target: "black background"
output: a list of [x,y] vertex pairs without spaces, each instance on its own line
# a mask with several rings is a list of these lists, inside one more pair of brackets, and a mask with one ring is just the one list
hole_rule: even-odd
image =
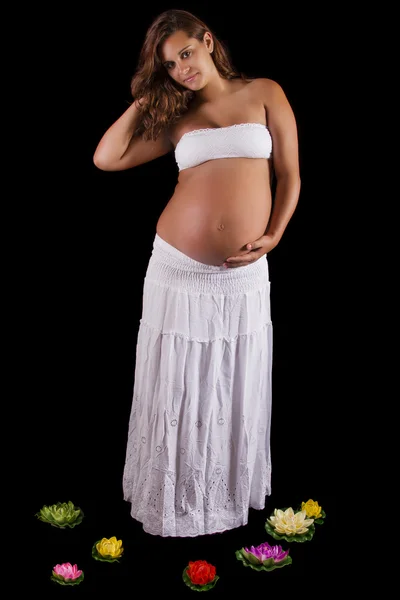
[[[148,588],[141,593],[193,593],[182,583],[181,574],[189,560],[205,559],[216,565],[220,579],[212,593],[268,590],[276,578],[309,577],[338,579],[336,559],[338,465],[337,412],[340,369],[337,287],[340,275],[333,248],[333,234],[339,215],[332,143],[337,103],[337,74],[341,62],[332,56],[340,34],[332,8],[316,14],[303,6],[274,7],[250,4],[234,9],[230,3],[192,2],[174,4],[154,2],[104,5],[82,8],[65,5],[51,11],[35,7],[32,41],[26,52],[25,80],[29,98],[21,118],[27,122],[27,160],[23,175],[35,200],[24,208],[24,225],[29,246],[21,273],[25,286],[23,299],[24,345],[30,434],[28,516],[35,540],[33,589],[54,596],[59,593],[90,594],[104,590],[133,591],[138,584]],[[234,65],[249,75],[273,78],[283,86],[298,122],[302,184],[299,205],[280,244],[269,255],[274,343],[272,441],[272,492],[264,511],[250,511],[248,526],[223,534],[190,539],[164,539],[148,535],[129,517],[129,505],[122,500],[122,476],[133,383],[136,337],[140,317],[143,281],[154,238],[156,223],[176,184],[177,170],[172,154],[128,172],[104,173],[95,168],[91,159],[102,133],[127,107],[131,100],[129,86],[147,26],[160,11],[174,7],[194,11],[228,46]],[[310,542],[291,544],[292,566],[261,574],[242,566],[235,558],[235,549],[269,540],[263,524],[274,508],[296,506],[310,498],[318,501],[328,517]],[[37,520],[34,514],[44,505],[71,500],[85,512],[84,522],[74,530],[58,530]],[[120,564],[98,563],[91,558],[91,547],[99,538],[115,536],[122,540],[126,551]],[[53,565],[63,562],[77,563],[85,572],[85,581],[76,588],[63,588],[49,581]]]

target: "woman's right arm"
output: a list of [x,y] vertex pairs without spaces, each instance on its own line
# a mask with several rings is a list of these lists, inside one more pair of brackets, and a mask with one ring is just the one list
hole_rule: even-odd
[[138,109],[135,101],[130,106],[106,131],[100,140],[93,156],[93,161],[96,167],[104,171],[117,171],[129,169],[163,156],[173,149],[173,146],[167,135],[163,133],[158,137],[156,141],[144,141],[141,136],[133,136],[138,123]]

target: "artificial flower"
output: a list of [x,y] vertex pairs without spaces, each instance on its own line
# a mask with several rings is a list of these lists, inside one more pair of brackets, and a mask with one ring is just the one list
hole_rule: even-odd
[[302,510],[295,512],[292,507],[285,509],[275,509],[273,514],[266,520],[265,527],[266,531],[276,539],[284,539],[288,541],[297,541],[301,542],[309,540],[312,538],[315,530],[314,519],[307,519],[306,511]]
[[117,561],[123,555],[124,549],[122,546],[122,540],[119,540],[114,536],[109,539],[103,538],[95,543],[92,548],[92,556],[97,560],[108,562],[112,562]]
[[206,591],[214,587],[219,578],[216,574],[216,567],[204,560],[199,560],[195,561],[190,561],[183,571],[183,580],[191,589],[199,591]]
[[63,529],[67,527],[72,528],[81,523],[84,516],[83,512],[79,507],[75,507],[71,500],[66,503],[59,502],[50,506],[44,505],[36,515],[39,520],[49,523],[53,526]]
[[295,513],[293,509],[290,507],[284,511],[279,509],[275,509],[274,514],[268,521],[270,525],[274,528],[276,532],[280,534],[293,535],[305,533],[307,532],[309,525],[313,524],[313,519],[307,519],[306,511],[302,510]]
[[306,502],[301,502],[301,510],[304,510],[308,518],[313,518],[315,523],[322,524],[326,515],[324,511],[317,501],[310,499]]
[[79,570],[76,564],[72,565],[71,563],[65,563],[61,564],[57,564],[53,569],[51,579],[56,582],[62,585],[77,585],[81,583],[84,578],[84,574],[82,570]]
[[271,546],[267,541],[255,547],[253,546],[243,548],[235,553],[238,560],[241,560],[245,566],[248,566],[256,570],[263,570],[268,571],[285,566],[292,563],[292,559],[289,555],[289,550],[284,551],[280,545]]
[[315,519],[320,517],[321,515],[321,508],[318,503],[317,501],[312,501],[314,500],[310,499],[306,502],[302,502],[301,506],[301,510],[305,511],[307,517]]

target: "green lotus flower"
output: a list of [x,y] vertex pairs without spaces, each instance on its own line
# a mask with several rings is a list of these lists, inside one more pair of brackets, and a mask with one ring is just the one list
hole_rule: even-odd
[[61,503],[59,502],[51,506],[44,505],[35,516],[40,520],[51,524],[52,526],[63,529],[67,527],[72,528],[81,523],[84,516],[83,512],[79,507],[75,507],[71,500],[66,503]]

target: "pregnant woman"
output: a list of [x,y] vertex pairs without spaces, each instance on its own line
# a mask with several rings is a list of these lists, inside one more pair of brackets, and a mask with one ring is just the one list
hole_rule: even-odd
[[264,509],[266,496],[271,495],[271,466],[270,443],[271,411],[272,331],[267,253],[277,246],[297,206],[300,190],[297,126],[293,111],[279,83],[266,78],[249,79],[234,70],[226,49],[206,24],[185,10],[169,10],[158,16],[148,29],[131,84],[133,103],[105,132],[94,153],[93,162],[100,170],[115,171],[133,168],[173,151],[179,173],[175,190],[159,218],[144,283],[142,313],[137,341],[134,386],[123,480],[123,493],[131,508],[131,514],[149,534],[164,536],[198,536],[232,529],[247,524],[249,508]]

